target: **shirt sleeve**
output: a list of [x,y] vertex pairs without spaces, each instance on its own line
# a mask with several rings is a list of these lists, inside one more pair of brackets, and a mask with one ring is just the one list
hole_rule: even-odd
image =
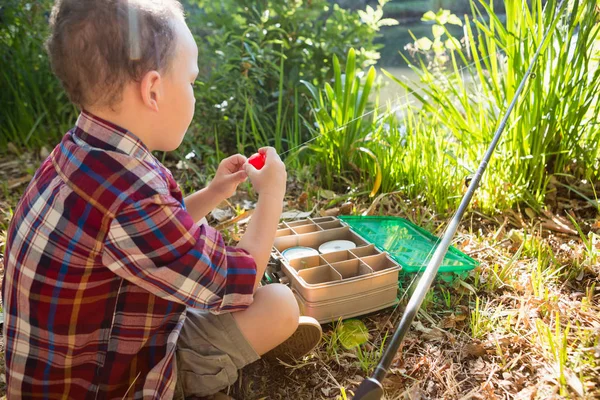
[[113,219],[106,239],[103,254],[103,263],[118,276],[162,298],[194,308],[208,309],[215,313],[245,309],[252,303],[256,272],[256,265],[253,258],[243,249],[226,246],[220,233],[207,225],[197,225],[192,218],[176,199],[162,195],[157,195],[151,198],[140,201],[126,207]]

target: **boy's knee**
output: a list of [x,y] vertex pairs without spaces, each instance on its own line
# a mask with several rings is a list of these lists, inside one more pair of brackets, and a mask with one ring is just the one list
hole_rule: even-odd
[[277,316],[277,321],[284,330],[289,331],[289,336],[297,329],[300,313],[298,304],[296,298],[290,288],[281,284],[270,284],[262,289],[268,289],[269,302],[272,306],[274,314]]

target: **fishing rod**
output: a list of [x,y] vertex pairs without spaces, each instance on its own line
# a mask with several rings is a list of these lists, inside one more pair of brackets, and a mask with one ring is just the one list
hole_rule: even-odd
[[[555,24],[554,18],[544,35],[524,76],[521,81],[493,138],[455,214],[451,220],[440,242],[422,275],[413,294],[408,303],[401,320],[392,338],[372,376],[362,381],[352,400],[379,400],[383,395],[383,387],[382,382],[401,344],[422,304],[427,292],[430,288],[449,247],[460,222],[477,188],[503,132],[510,116],[523,90],[548,36]],[[562,2],[557,9],[562,10]]]

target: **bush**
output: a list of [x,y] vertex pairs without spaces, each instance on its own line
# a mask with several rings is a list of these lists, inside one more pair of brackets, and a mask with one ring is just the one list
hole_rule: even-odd
[[299,80],[306,80],[319,86],[331,78],[331,65],[334,54],[343,60],[350,47],[360,47],[356,56],[360,67],[365,68],[375,63],[379,57],[378,46],[373,43],[381,26],[396,23],[383,18],[382,3],[375,9],[368,7],[366,11],[347,11],[324,0],[303,1],[249,0],[216,2],[204,0],[190,0],[188,7],[190,11],[189,22],[200,48],[200,67],[202,71],[197,86],[197,115],[188,143],[209,143],[213,140],[217,141],[220,148],[244,152],[247,146],[253,148],[266,144],[273,145],[280,151],[296,146],[308,133],[301,119],[308,117],[310,108],[305,98],[299,91]]

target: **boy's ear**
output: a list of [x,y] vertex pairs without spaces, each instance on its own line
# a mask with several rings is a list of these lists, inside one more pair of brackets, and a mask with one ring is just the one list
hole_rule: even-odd
[[162,98],[162,94],[163,90],[162,85],[162,78],[159,72],[155,71],[148,71],[142,79],[140,87],[142,100],[145,105],[157,113],[159,110],[159,103]]

